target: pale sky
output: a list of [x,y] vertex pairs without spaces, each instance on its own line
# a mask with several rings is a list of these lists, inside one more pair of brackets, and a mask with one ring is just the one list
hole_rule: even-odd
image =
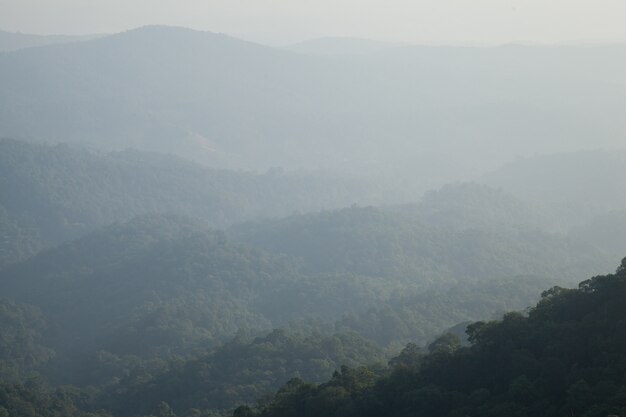
[[419,43],[496,44],[514,42],[556,43],[578,41],[626,41],[626,0],[275,0],[0,0],[0,30],[44,34],[75,34],[112,33],[150,24],[167,24],[225,33],[270,44],[285,44],[322,36],[346,36]]

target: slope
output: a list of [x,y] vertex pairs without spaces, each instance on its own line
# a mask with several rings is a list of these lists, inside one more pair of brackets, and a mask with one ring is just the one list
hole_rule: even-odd
[[[371,207],[359,207],[293,216],[273,221],[253,222],[235,226],[230,229],[232,236],[248,244],[302,259],[306,270],[317,273],[343,271],[367,276],[398,280],[419,285],[498,279],[520,275],[548,276],[554,279],[572,283],[598,269],[605,268],[610,261],[603,253],[587,243],[540,231],[532,226],[532,211],[513,199],[501,204],[503,195],[496,191],[486,193],[477,185],[477,195],[490,195],[493,199],[480,198],[482,206],[491,207],[492,211],[475,210],[471,205],[464,206],[456,199],[444,196],[455,203],[436,203],[434,196],[427,198],[422,205],[383,209]],[[455,191],[445,189],[439,193],[463,195],[468,192],[460,185]],[[511,219],[508,227],[500,227],[505,219]],[[517,205],[518,210],[511,210],[510,202]]]
[[84,41],[94,39],[103,35],[65,36],[67,35],[38,35],[26,34],[15,32],[0,31],[0,52],[9,52],[27,48],[66,43]]
[[402,174],[403,179],[421,183],[420,188],[478,175],[516,155],[602,146],[623,146],[623,122],[626,63],[623,45],[587,47],[530,47],[508,46],[493,48],[411,47],[389,49],[377,54],[345,56],[304,55],[245,42],[224,35],[167,27],[146,27],[91,41],[18,51],[0,55],[0,135],[40,140],[89,142],[105,149],[129,147],[175,153],[225,167],[266,169],[274,165],[289,168],[319,168],[357,172]]
[[551,416],[574,415],[596,416],[619,415],[624,412],[624,363],[626,309],[622,299],[626,296],[626,258],[616,273],[592,278],[581,283],[578,289],[555,288],[545,292],[542,299],[528,314],[508,313],[499,321],[474,323],[466,329],[473,346],[461,349],[455,337],[445,336],[429,346],[430,354],[424,356],[413,346],[409,346],[393,363],[391,375],[379,377],[366,369],[343,368],[326,383],[319,385],[306,384],[301,380],[293,380],[278,391],[273,402],[257,411],[243,406],[235,412],[234,416],[420,416],[424,415],[453,416],[463,415],[474,416]]
[[325,174],[300,172],[288,173],[276,169],[262,174],[247,172],[209,169],[175,157],[129,150],[105,154],[66,145],[38,145],[5,139],[0,141],[0,228],[3,232],[0,244],[0,266],[12,261],[24,259],[43,248],[80,235],[116,221],[125,221],[135,216],[150,213],[175,213],[200,218],[208,225],[221,227],[248,219],[286,215],[296,211],[304,212],[347,205],[360,201],[371,201],[377,192],[363,181]]

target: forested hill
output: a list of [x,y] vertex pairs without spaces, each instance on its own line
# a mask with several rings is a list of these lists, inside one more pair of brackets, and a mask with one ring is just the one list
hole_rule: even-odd
[[596,150],[542,155],[526,158],[519,158],[482,177],[480,181],[494,187],[502,187],[517,197],[537,208],[549,218],[555,227],[564,230],[574,227],[584,227],[587,223],[597,221],[597,217],[604,217],[612,212],[626,210],[626,188],[623,183],[626,176],[626,152],[622,150]]
[[[203,230],[196,223],[173,216],[150,216],[135,219],[129,223],[113,225],[95,233],[45,252],[24,263],[8,267],[0,272],[0,287],[5,298],[38,307],[50,327],[45,339],[47,344],[57,351],[58,358],[79,367],[81,358],[103,350],[119,355],[136,355],[144,357],[168,356],[218,344],[236,333],[238,329],[268,329],[271,323],[257,311],[252,311],[252,306],[259,298],[272,293],[283,283],[297,278],[295,267],[288,261],[261,251],[229,244],[222,233]],[[72,376],[80,378],[81,372],[76,369]]]
[[95,402],[96,406],[112,411],[116,417],[137,416],[147,415],[164,401],[176,412],[193,414],[193,409],[205,409],[209,412],[230,411],[243,401],[252,403],[269,396],[286,381],[294,377],[299,377],[318,382],[326,381],[339,366],[347,364],[357,366],[365,363],[382,365],[387,362],[381,350],[355,333],[338,333],[330,335],[289,333],[282,330],[275,330],[264,336],[251,339],[237,337],[220,347],[196,358],[185,360],[162,361],[156,366],[146,366],[124,377],[120,382],[105,389]]
[[471,347],[460,347],[458,339],[448,334],[429,346],[430,354],[424,355],[411,344],[391,363],[390,373],[381,377],[366,368],[344,368],[325,383],[316,386],[295,378],[284,386],[270,403],[257,410],[242,406],[233,414],[237,417],[356,416],[396,417],[411,416],[577,416],[604,417],[608,415],[623,415],[626,410],[626,302],[626,258],[615,274],[600,276],[582,282],[577,289],[554,288],[545,292],[540,302],[526,314],[509,312],[499,321],[474,323],[467,328]]
[[[0,286],[3,296],[32,316],[32,341],[26,349],[51,349],[57,353],[53,361],[48,355],[15,371],[21,373],[38,370],[59,380],[85,381],[84,371],[95,365],[104,369],[111,366],[98,351],[119,359],[132,356],[144,358],[190,353],[222,343],[241,329],[265,331],[275,327],[311,320],[304,328],[328,333],[356,331],[386,348],[413,340],[423,343],[438,332],[461,321],[490,317],[496,311],[524,307],[534,300],[546,283],[570,283],[592,268],[601,270],[608,261],[592,246],[557,236],[514,229],[497,233],[490,229],[428,226],[420,222],[419,208],[383,209],[353,208],[238,226],[226,233],[206,229],[205,222],[174,215],[145,215],[123,223],[117,223],[41,253],[25,261],[0,268]],[[18,319],[31,329],[28,319],[8,318],[6,328],[14,328]],[[41,363],[49,363],[54,369],[41,370]],[[6,361],[14,360],[10,349]],[[110,373],[120,372],[116,364]]]
[[[210,169],[170,156],[128,150],[106,154],[68,145],[37,145],[11,140],[0,140],[0,382],[0,406],[21,417],[30,405],[47,417],[51,408],[62,410],[61,416],[81,416],[102,408],[122,417],[187,415],[203,417],[230,411],[235,404],[249,403],[274,391],[290,378],[299,376],[316,383],[325,380],[341,365],[359,366],[397,353],[408,341],[423,345],[448,328],[467,321],[488,320],[505,311],[522,309],[536,301],[544,287],[572,284],[611,265],[623,239],[616,226],[611,241],[592,236],[596,226],[580,227],[568,235],[547,232],[549,221],[542,212],[505,191],[473,183],[455,183],[425,194],[419,202],[404,205],[360,206],[352,202],[381,199],[382,191],[361,181],[316,174],[290,173],[275,169],[262,174]],[[607,228],[618,224],[619,211],[602,220]]]
[[[258,338],[238,337],[225,345],[194,358],[165,361],[161,359],[140,363],[120,379],[116,378],[97,391],[93,387],[83,392],[69,386],[48,390],[37,380],[15,385],[0,384],[0,411],[10,416],[109,416],[210,417],[240,401],[249,402],[260,395],[259,404],[239,407],[233,414],[237,417],[423,416],[553,416],[574,415],[603,417],[623,413],[626,388],[624,324],[626,320],[626,262],[625,258],[616,273],[583,281],[577,289],[553,288],[544,292],[541,301],[526,313],[506,313],[501,320],[473,323],[466,328],[471,346],[463,348],[457,336],[445,334],[423,349],[411,343],[385,367],[380,365],[364,367],[357,365],[380,360],[380,351],[354,334],[304,335],[275,331]],[[285,377],[293,377],[272,398],[264,395]],[[354,366],[341,366],[326,383],[314,383],[341,363]],[[21,322],[26,324],[35,317],[22,309]],[[125,362],[109,356],[111,363],[123,368]],[[91,378],[105,369],[86,369]]]
[[[500,192],[479,186],[460,185],[429,195],[421,205],[388,208],[358,207],[292,216],[280,220],[251,222],[233,226],[228,233],[242,242],[275,252],[284,253],[302,260],[307,271],[318,273],[341,271],[376,277],[403,279],[416,283],[464,282],[525,275],[549,276],[574,283],[597,270],[606,269],[611,261],[605,254],[585,242],[543,232],[531,226],[520,226],[534,219],[524,205]],[[477,195],[481,195],[479,207],[492,206],[488,211],[460,203],[468,189],[476,188]],[[509,219],[509,227],[497,227]]]
[[325,208],[341,207],[358,202],[372,202],[376,193],[373,187],[358,180],[319,173],[286,173],[278,169],[259,174],[237,171],[208,169],[175,157],[129,150],[105,154],[65,145],[37,145],[3,138],[0,142],[0,228],[3,238],[0,242],[0,265],[25,258],[48,246],[80,235],[116,221],[126,221],[135,216],[148,213],[174,213],[200,218],[213,227],[230,225],[235,222],[259,217],[288,215],[295,211],[315,211]]

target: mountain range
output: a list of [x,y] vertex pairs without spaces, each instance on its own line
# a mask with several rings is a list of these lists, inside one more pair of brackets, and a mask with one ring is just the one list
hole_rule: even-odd
[[270,167],[321,169],[409,179],[422,191],[455,180],[477,177],[518,155],[561,151],[573,148],[623,147],[624,125],[617,122],[626,109],[622,97],[626,88],[626,45],[536,47],[511,45],[491,48],[404,46],[366,55],[327,55],[303,54],[247,42],[220,34],[178,28],[151,26],[87,41],[25,49],[0,55],[0,136],[52,142],[80,142],[103,149],[137,149],[174,153],[212,166],[264,170]]

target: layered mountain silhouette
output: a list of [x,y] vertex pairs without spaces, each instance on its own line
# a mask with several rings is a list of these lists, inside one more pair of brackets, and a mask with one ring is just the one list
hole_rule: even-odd
[[0,55],[0,135],[34,140],[82,142],[108,149],[133,148],[174,153],[216,166],[253,169],[281,166],[287,168],[318,168],[375,174],[400,173],[427,187],[485,172],[513,156],[542,151],[558,151],[568,147],[620,146],[626,127],[617,121],[626,109],[622,97],[626,88],[625,46],[563,47],[506,46],[493,48],[435,47],[406,47],[386,49],[376,54],[313,55],[266,47],[220,34],[154,25],[90,41],[21,50]]
[[67,43],[83,41],[95,39],[105,35],[80,35],[76,36],[66,35],[41,35],[27,34],[16,32],[0,31],[0,52],[8,52],[28,48]]

